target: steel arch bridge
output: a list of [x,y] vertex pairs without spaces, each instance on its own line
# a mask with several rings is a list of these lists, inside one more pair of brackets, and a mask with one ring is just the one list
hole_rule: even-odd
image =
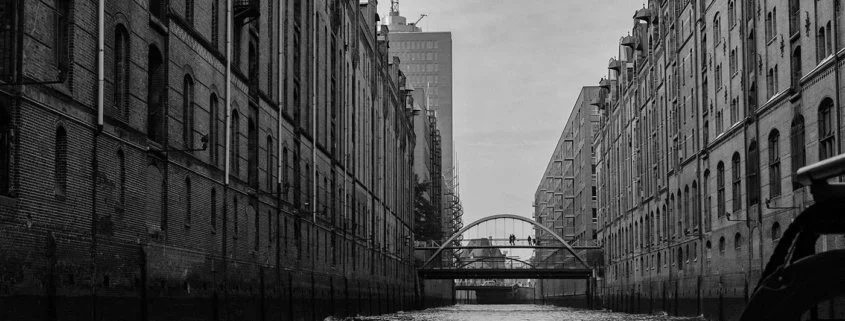
[[[572,246],[562,237],[547,227],[533,220],[522,216],[510,214],[497,214],[480,219],[465,226],[451,236],[438,247],[418,247],[417,250],[435,250],[418,269],[419,274],[422,279],[591,279],[594,275],[593,268],[576,250],[592,250],[600,248],[593,246],[584,246],[576,247]],[[458,262],[453,262],[452,266],[436,267],[430,267],[431,263],[435,261],[443,251],[449,250],[464,254],[473,249],[499,250],[504,249],[528,249],[550,253],[562,253],[562,257],[567,257],[567,263],[560,262],[540,264],[519,260],[529,268],[510,269],[503,267],[482,267],[470,266],[475,262],[489,261],[490,258],[465,262],[457,255]],[[517,244],[508,240],[507,244],[491,244],[497,240],[505,241],[505,239],[495,239],[491,238],[483,244],[470,244],[464,245],[455,241],[463,236],[466,232],[487,222],[504,222],[504,227],[509,222],[515,222],[528,223],[534,230],[552,237],[540,243],[540,239],[535,243]],[[502,260],[510,259],[501,255]]]

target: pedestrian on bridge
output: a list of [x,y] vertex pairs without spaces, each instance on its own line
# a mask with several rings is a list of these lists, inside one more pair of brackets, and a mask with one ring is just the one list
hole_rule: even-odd
[[527,241],[529,246],[532,245],[532,239],[529,235],[527,238]]
[[515,245],[515,242],[516,238],[514,234],[511,234],[509,237],[509,244],[511,245]]

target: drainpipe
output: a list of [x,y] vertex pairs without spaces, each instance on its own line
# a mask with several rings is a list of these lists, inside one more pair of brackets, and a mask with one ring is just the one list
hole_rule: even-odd
[[277,69],[278,78],[277,81],[277,97],[278,101],[277,108],[277,163],[276,198],[277,202],[276,209],[276,265],[277,277],[280,278],[280,257],[281,245],[279,241],[281,234],[280,234],[282,211],[282,190],[283,186],[282,179],[284,172],[282,154],[283,147],[282,138],[282,111],[284,104],[284,84],[283,77],[286,77],[284,73],[285,59],[284,54],[285,25],[282,16],[283,11],[280,5],[279,14],[278,36]]
[[316,195],[317,191],[317,166],[316,153],[317,143],[316,130],[317,126],[316,122],[317,102],[316,89],[317,91],[317,45],[317,14],[315,2],[311,0],[311,10],[309,11],[312,15],[311,37],[312,41],[310,48],[312,61],[312,69],[310,75],[311,79],[311,119],[310,123],[311,127],[311,159],[312,163],[311,182],[311,196],[310,200],[311,206],[310,210],[312,215],[312,223],[315,228],[317,224],[316,219],[317,199]]
[[[699,266],[699,272],[697,278],[698,283],[697,290],[697,305],[698,313],[702,315],[703,307],[702,299],[703,293],[700,285],[704,274],[706,255],[704,245],[704,231],[702,211],[703,198],[702,193],[707,182],[702,180],[702,161],[700,156],[696,155],[696,180],[699,184],[694,196],[697,202],[691,205],[694,207],[693,218],[697,218],[695,223],[698,229],[698,241],[696,247],[696,259],[700,253]],[[704,143],[704,133],[701,132],[703,114],[701,110],[708,108],[701,99],[704,96],[700,93],[708,89],[697,86],[695,101],[700,103],[699,108],[694,108],[696,127],[698,129],[696,137],[693,137],[695,143],[700,144],[698,150],[700,151],[708,148]],[[701,28],[699,27],[694,33],[694,59],[695,63],[699,63],[699,58],[701,39],[700,41]],[[694,5],[692,9],[695,15],[700,21],[699,26],[703,26],[704,15],[704,11],[699,12],[698,7]],[[701,73],[695,73],[695,84],[701,85]],[[705,56],[701,55],[701,60],[706,60]]]
[[838,10],[841,5],[839,0],[835,0],[834,3],[833,17],[834,47],[833,51],[835,56],[834,70],[835,72],[835,88],[836,92],[835,97],[836,125],[836,139],[838,140],[837,147],[837,155],[842,153],[841,119],[840,96],[840,68],[839,64],[840,58],[839,52],[838,29]]
[[[98,141],[103,128],[104,100],[104,40],[105,36],[104,31],[104,0],[98,0],[97,20],[98,24],[97,47],[97,125],[93,136],[92,161],[92,201],[91,234],[91,245],[90,250],[91,262],[90,266],[91,270],[91,279],[95,281],[97,274],[96,258],[97,248],[97,224],[98,220],[97,201],[98,196],[97,189],[97,174],[99,170],[98,157]],[[96,282],[91,282],[92,318],[97,318],[97,289]]]
[[[222,280],[224,285],[226,284],[228,265],[227,260],[228,232],[228,194],[230,178],[230,166],[231,132],[230,128],[231,116],[231,61],[232,53],[233,23],[232,0],[226,0],[226,24],[225,22],[226,34],[225,63],[226,68],[225,75],[225,125],[225,141],[224,170],[223,199],[221,246],[221,256],[223,261],[222,272]],[[227,286],[223,286],[224,297],[228,295]]]

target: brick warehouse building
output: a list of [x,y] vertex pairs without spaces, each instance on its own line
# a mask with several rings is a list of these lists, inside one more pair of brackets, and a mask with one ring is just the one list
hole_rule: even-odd
[[190,317],[213,320],[314,319],[326,316],[386,312],[409,307],[415,299],[411,245],[414,133],[398,59],[388,56],[389,31],[377,31],[376,0],[250,1],[214,0],[156,1],[0,0],[0,244],[0,306],[0,319],[28,320],[57,319],[170,319]]
[[[594,134],[598,130],[599,110],[592,103],[602,89],[598,86],[587,86],[582,88],[566,122],[535,193],[534,205],[534,219],[564,238],[572,246],[595,246],[597,242],[597,196],[594,153],[592,151]],[[581,294],[585,293],[586,284],[580,280],[541,280],[543,297],[558,297],[562,295]],[[554,267],[562,262],[575,263],[574,259],[565,252],[553,249],[536,249],[534,253],[534,264],[549,267]],[[579,254],[592,266],[601,266],[601,251],[580,250]],[[554,238],[541,229],[534,228],[534,238],[548,242]]]
[[[605,265],[600,274],[599,292],[605,306],[627,311],[644,312],[660,310],[682,315],[703,315],[710,319],[736,319],[782,233],[794,217],[813,202],[808,189],[793,181],[797,168],[842,153],[842,64],[840,60],[845,39],[841,1],[753,0],[690,0],[684,1],[652,1],[635,13],[632,31],[620,39],[618,56],[610,60],[608,79],[600,81],[601,93],[593,103],[600,108],[601,120],[594,141],[599,205],[598,237],[605,250]],[[817,246],[820,251],[845,247],[845,238],[824,236]],[[820,316],[842,310],[843,302],[836,301],[818,312]]]

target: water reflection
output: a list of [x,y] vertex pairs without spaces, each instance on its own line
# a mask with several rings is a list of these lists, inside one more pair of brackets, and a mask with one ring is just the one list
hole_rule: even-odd
[[537,321],[600,321],[633,320],[637,321],[678,320],[701,320],[697,318],[684,318],[670,317],[663,315],[636,315],[604,311],[581,310],[561,307],[537,305],[459,305],[456,306],[404,313],[404,312],[388,315],[373,317],[361,317],[348,320],[397,321]]

